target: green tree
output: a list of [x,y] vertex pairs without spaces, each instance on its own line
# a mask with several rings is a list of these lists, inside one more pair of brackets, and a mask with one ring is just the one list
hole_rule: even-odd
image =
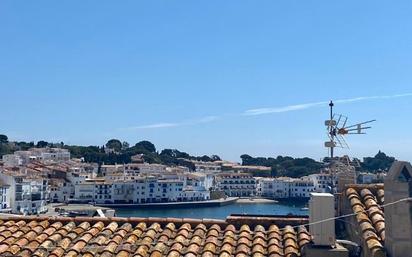
[[156,148],[154,144],[148,141],[141,141],[135,144],[135,146],[136,148],[147,151],[151,153],[155,153],[156,152]]
[[[275,158],[255,157],[245,154],[240,156],[242,160],[242,165],[255,165],[262,166],[271,167],[270,176],[279,176],[300,177],[319,172],[322,164],[312,159],[308,158],[294,158],[287,156],[279,156]],[[259,174],[262,175],[270,175],[268,174]]]
[[0,134],[0,143],[5,143],[3,144],[8,143],[8,137],[6,135]]
[[122,146],[122,150],[125,150],[129,148],[130,146],[128,142],[124,141],[123,140]]
[[393,157],[388,156],[383,152],[379,151],[374,157],[366,157],[364,158],[362,163],[361,164],[362,169],[368,171],[372,172],[376,172],[379,170],[389,170],[389,169],[395,160],[395,158]]
[[212,155],[211,157],[212,161],[221,161],[221,158],[217,155]]
[[249,155],[245,154],[241,155],[240,157],[242,161],[242,165],[249,165],[253,162],[253,158]]
[[196,158],[199,160],[205,162],[209,162],[214,161],[209,157],[210,156],[204,155],[199,158]]
[[114,149],[116,151],[120,151],[122,148],[122,144],[120,140],[116,139],[111,139],[104,145],[108,148]]
[[49,144],[48,142],[41,140],[39,142],[38,140],[36,147],[41,148],[47,147]]

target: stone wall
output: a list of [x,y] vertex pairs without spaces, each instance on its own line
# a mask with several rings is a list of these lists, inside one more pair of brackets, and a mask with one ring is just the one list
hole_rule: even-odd
[[[412,168],[409,162],[395,162],[392,166],[385,181],[385,207],[385,215],[386,235],[385,246],[389,257],[398,257],[411,256],[412,252],[412,216],[411,207],[412,209],[411,201],[404,201],[403,199],[409,198],[412,194],[411,189],[412,179]],[[391,203],[395,204],[387,205]]]

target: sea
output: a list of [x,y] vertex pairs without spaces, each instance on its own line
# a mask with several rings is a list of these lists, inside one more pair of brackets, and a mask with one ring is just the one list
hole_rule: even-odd
[[205,218],[220,219],[224,219],[231,214],[267,215],[308,215],[308,210],[304,208],[306,203],[239,203],[236,202],[228,205],[212,207],[186,207],[174,208],[170,207],[162,208],[116,208],[116,215],[120,217],[162,217],[185,218],[193,218],[200,219]]

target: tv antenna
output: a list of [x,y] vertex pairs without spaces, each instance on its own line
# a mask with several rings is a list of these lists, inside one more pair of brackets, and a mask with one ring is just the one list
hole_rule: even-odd
[[377,120],[371,120],[351,125],[347,126],[348,117],[340,114],[334,114],[333,111],[334,104],[331,100],[329,104],[330,110],[330,119],[325,121],[325,125],[327,128],[327,133],[330,140],[325,142],[325,147],[330,148],[330,158],[333,159],[334,157],[334,149],[336,147],[349,149],[349,146],[346,141],[345,138],[346,135],[355,134],[366,134],[365,130],[372,128],[368,125],[365,125],[371,123]]

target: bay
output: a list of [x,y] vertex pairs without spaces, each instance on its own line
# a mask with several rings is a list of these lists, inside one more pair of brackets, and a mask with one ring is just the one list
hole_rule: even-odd
[[116,208],[116,215],[120,217],[161,217],[184,218],[193,218],[200,219],[205,218],[224,219],[231,214],[267,215],[286,215],[290,214],[295,215],[308,215],[308,210],[300,209],[306,205],[303,203],[295,203],[291,204],[283,203],[232,203],[234,204],[216,207],[196,207],[174,208],[170,207],[164,208],[149,208],[134,209]]

